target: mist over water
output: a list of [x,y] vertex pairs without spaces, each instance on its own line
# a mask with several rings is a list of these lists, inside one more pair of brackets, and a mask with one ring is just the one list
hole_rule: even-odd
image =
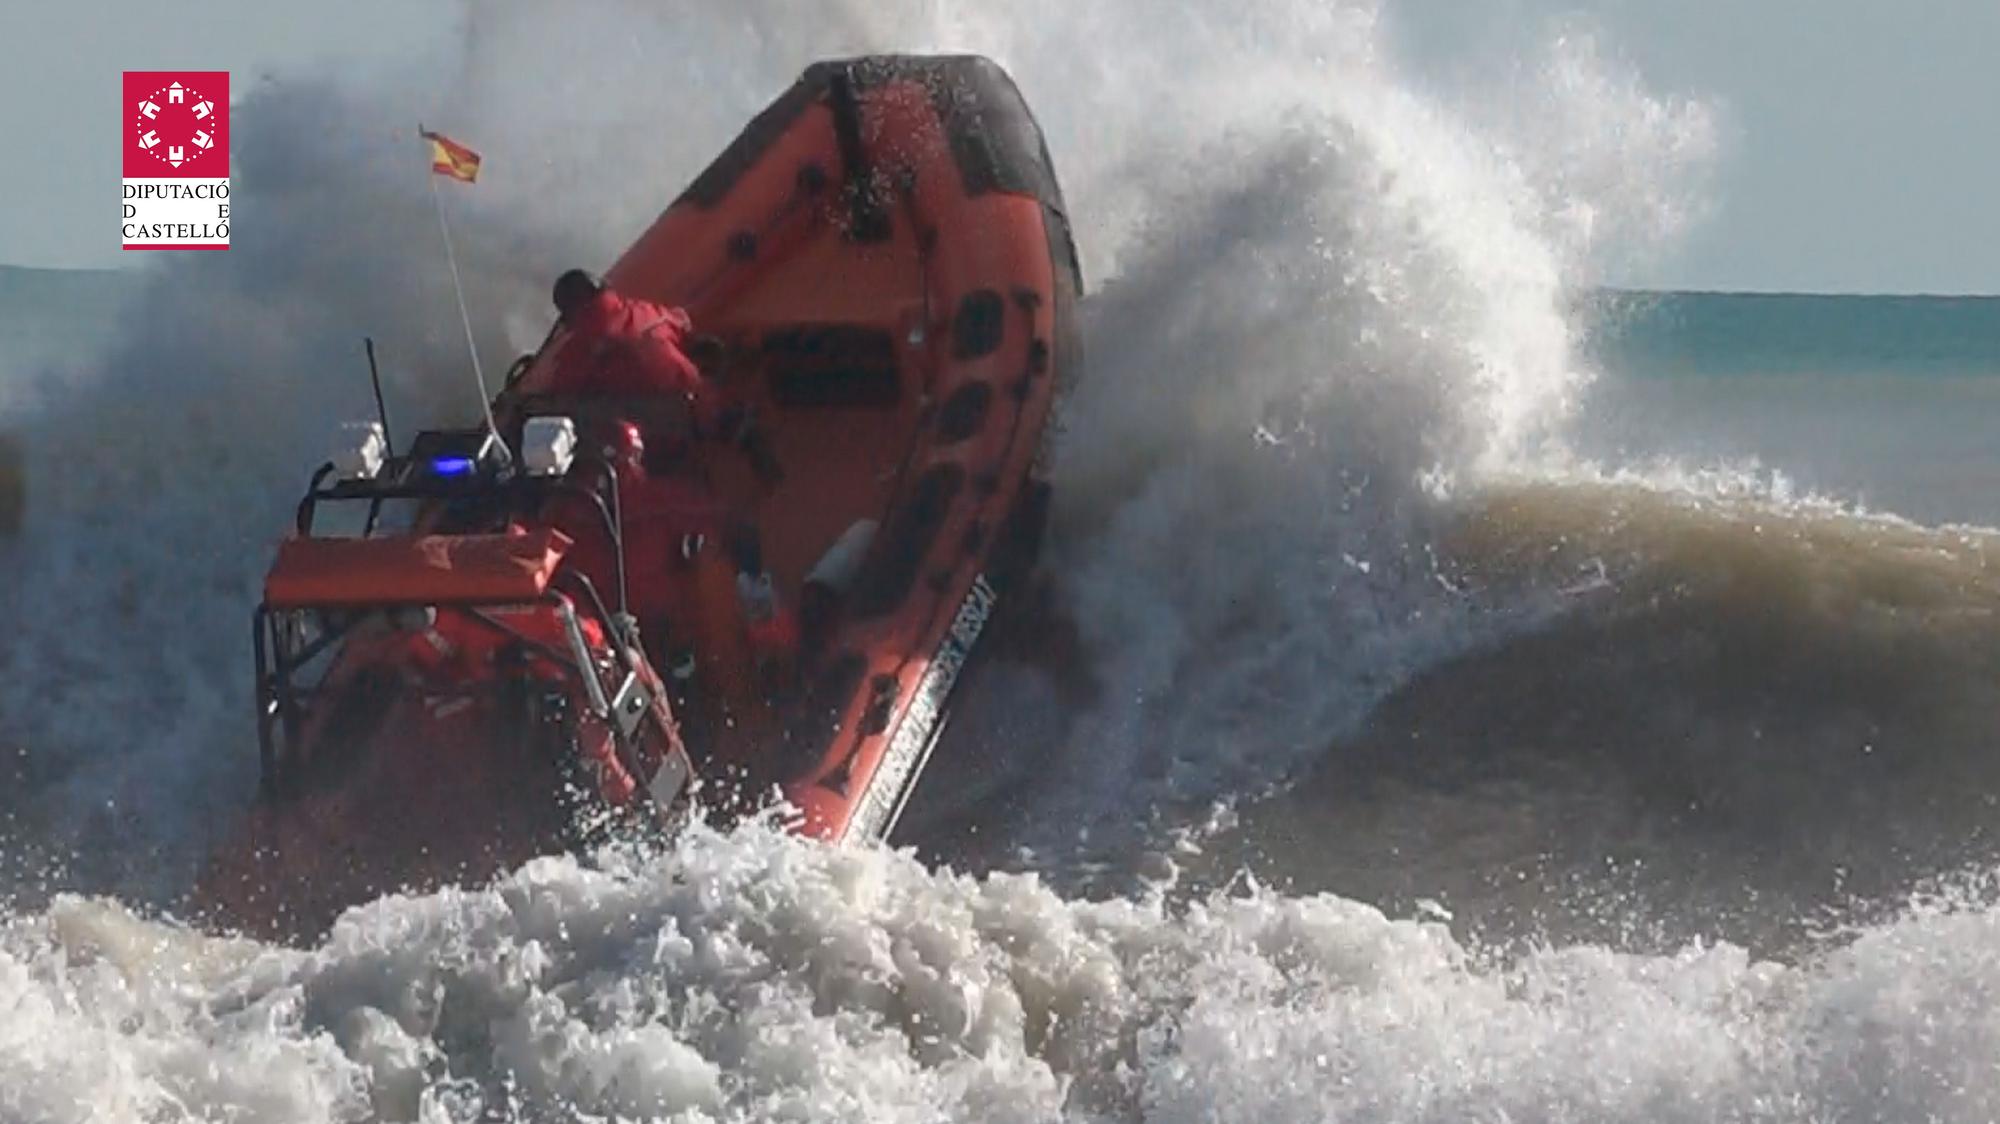
[[[0,829],[14,904],[0,929],[0,1114],[9,1119],[992,1119],[1984,1119],[2000,1109],[1989,998],[2000,981],[1987,876],[1999,598],[1984,535],[1856,516],[1848,492],[1814,503],[1687,425],[1619,430],[1577,287],[1605,264],[1664,245],[1701,208],[1712,108],[1645,89],[1587,37],[1560,28],[1493,87],[1430,88],[1398,60],[1393,13],[1365,4],[1190,5],[1021,3],[991,10],[911,2],[820,6],[637,4],[483,6],[408,74],[269,83],[236,110],[236,247],[156,266],[110,325],[80,330],[89,363],[7,368],[4,424],[30,441],[30,524],[5,550],[12,638],[0,648]],[[247,620],[269,552],[336,421],[371,412],[358,337],[380,344],[398,431],[477,410],[411,127],[418,118],[480,147],[488,170],[450,201],[489,378],[546,329],[546,281],[566,265],[603,266],[745,122],[814,58],[887,50],[980,50],[1009,67],[1045,126],[1085,261],[1087,375],[1063,413],[1050,565],[1082,640],[1083,667],[990,664],[940,755],[977,748],[1016,784],[971,812],[929,792],[920,853],[835,852],[763,829],[694,837],[673,855],[543,859],[494,885],[370,903],[310,951],[222,940],[158,918],[254,777]]]

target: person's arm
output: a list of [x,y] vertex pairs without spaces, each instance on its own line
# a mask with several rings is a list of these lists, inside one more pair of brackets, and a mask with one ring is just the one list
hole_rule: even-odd
[[706,388],[706,380],[684,349],[685,343],[693,328],[692,319],[683,307],[648,304],[644,310],[645,319],[640,334],[653,351],[649,365],[656,374],[666,380],[672,390],[698,398]]
[[680,349],[693,329],[692,317],[683,307],[633,300],[626,303],[632,317],[630,323],[637,325],[637,334]]

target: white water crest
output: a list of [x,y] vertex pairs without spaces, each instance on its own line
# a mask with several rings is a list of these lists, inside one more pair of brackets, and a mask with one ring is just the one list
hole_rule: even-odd
[[2000,913],[1974,906],[1917,908],[1799,967],[1755,961],[1733,945],[1691,946],[1673,956],[1633,956],[1598,947],[1549,947],[1498,963],[1461,944],[1436,920],[1397,920],[1338,896],[1294,898],[1256,889],[1169,908],[1159,899],[1068,902],[1030,876],[959,877],[887,851],[838,852],[754,828],[728,838],[699,834],[675,856],[588,869],[569,859],[542,859],[487,890],[382,900],[349,916],[320,948],[294,952],[214,939],[133,917],[115,905],[70,898],[0,936],[0,1116],[20,1120],[767,1120],[1635,1120],[1984,1119],[2000,1108],[1990,996],[2000,977]]

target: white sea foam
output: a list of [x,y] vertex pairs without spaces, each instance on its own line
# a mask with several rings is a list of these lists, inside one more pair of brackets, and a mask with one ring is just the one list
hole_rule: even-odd
[[1637,1120],[1982,1119],[2000,1108],[1989,997],[2000,975],[2000,914],[1973,904],[1915,910],[1802,967],[1760,963],[1728,944],[1645,958],[1588,946],[1545,948],[1501,964],[1477,954],[1434,921],[1394,920],[1354,901],[1251,890],[1168,911],[1156,901],[1067,902],[1029,876],[956,877],[890,852],[838,852],[754,829],[729,838],[698,836],[677,856],[588,869],[566,859],[541,860],[488,890],[383,900],[349,915],[322,947],[298,953],[232,943],[133,918],[114,904],[73,899],[11,926],[0,946],[0,1114],[9,1119],[445,1120],[580,1118],[711,1120]]

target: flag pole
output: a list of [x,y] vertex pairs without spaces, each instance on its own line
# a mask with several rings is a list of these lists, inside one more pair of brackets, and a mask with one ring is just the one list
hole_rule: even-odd
[[488,428],[497,441],[501,440],[492,410],[490,396],[485,383],[463,290],[462,281],[449,231],[445,208],[437,186],[437,175],[432,171],[427,177],[439,224],[454,288],[455,295],[479,393],[479,398]]

